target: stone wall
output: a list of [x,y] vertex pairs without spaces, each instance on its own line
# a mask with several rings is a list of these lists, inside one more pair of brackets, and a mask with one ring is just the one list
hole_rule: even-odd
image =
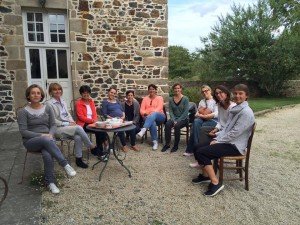
[[[0,5],[0,55],[1,59],[0,64],[0,123],[14,121],[14,115],[15,103],[19,101],[19,93],[14,90],[18,90],[19,86],[19,81],[26,80],[24,49],[23,43],[22,26],[21,7],[15,4],[15,1],[3,0]],[[23,103],[19,103],[20,106]]]
[[[159,85],[159,93],[166,96],[168,91],[168,86],[167,82],[168,74],[168,59],[167,0],[136,0],[84,1],[70,1],[71,16],[70,17],[70,32],[72,60],[72,72],[74,76],[74,87],[80,87],[79,83],[85,83],[89,84],[93,87],[92,94],[97,103],[107,95],[106,91],[110,86],[115,85],[118,89],[121,95],[129,89],[135,89],[138,95],[144,95],[148,84],[153,83]],[[74,95],[78,97],[78,88],[74,88]]]
[[[98,104],[106,95],[107,89],[113,85],[117,87],[121,96],[127,89],[135,89],[138,96],[144,95],[148,84],[153,83],[159,85],[159,93],[165,97],[168,95],[168,59],[167,0],[53,0],[46,1],[45,10],[62,9],[69,12],[69,23],[71,59],[71,64],[74,98],[79,96],[78,90],[81,84],[88,84],[92,87],[92,96]],[[25,52],[21,12],[23,7],[30,8],[41,8],[37,0],[17,0],[13,1],[7,0],[2,0],[0,7],[0,54],[1,58],[0,69],[0,123],[13,121],[15,109],[25,103],[24,93],[27,86],[27,74],[25,60]]]

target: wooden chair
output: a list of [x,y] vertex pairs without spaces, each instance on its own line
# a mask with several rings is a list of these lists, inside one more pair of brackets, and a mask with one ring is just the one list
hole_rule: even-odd
[[[249,190],[249,163],[250,153],[252,142],[253,137],[256,126],[255,122],[252,127],[252,131],[247,144],[246,155],[240,156],[231,156],[221,157],[219,163],[219,182],[222,183],[224,179],[225,180],[241,180],[239,181],[245,180],[245,188],[248,192]],[[224,178],[224,169],[235,170],[236,170],[239,175],[239,178]],[[235,166],[224,166],[225,163],[235,164]],[[244,159],[245,160],[245,164],[243,166],[243,164]],[[243,171],[245,174],[244,178],[243,176]],[[217,161],[213,162],[217,164]]]

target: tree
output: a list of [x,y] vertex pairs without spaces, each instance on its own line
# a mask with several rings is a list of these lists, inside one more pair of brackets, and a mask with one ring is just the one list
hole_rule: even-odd
[[212,28],[212,32],[206,37],[201,39],[205,47],[200,52],[203,56],[203,60],[210,65],[211,70],[206,74],[210,77],[218,78],[222,77],[227,79],[250,80],[256,81],[262,89],[266,90],[271,95],[276,95],[280,94],[285,81],[293,77],[297,72],[295,65],[299,60],[296,56],[296,50],[290,47],[294,46],[294,43],[290,43],[292,37],[290,33],[285,31],[280,35],[274,35],[274,31],[279,28],[280,22],[276,18],[272,16],[272,12],[271,8],[266,1],[258,1],[257,5],[251,6],[244,8],[238,5],[232,5],[232,14],[219,17],[219,23]]
[[169,75],[171,79],[177,77],[184,77],[182,78],[190,77],[191,75],[191,67],[190,69],[191,59],[190,55],[189,50],[181,46],[169,46],[169,67],[170,75]]

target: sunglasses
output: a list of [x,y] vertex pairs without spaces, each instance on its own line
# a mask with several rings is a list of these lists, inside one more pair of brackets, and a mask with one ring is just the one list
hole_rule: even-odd
[[202,93],[206,93],[210,90],[207,89],[202,91],[200,92]]

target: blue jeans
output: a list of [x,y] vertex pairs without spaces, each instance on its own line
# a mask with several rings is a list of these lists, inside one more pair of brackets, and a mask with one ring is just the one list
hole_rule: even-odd
[[200,136],[201,132],[201,127],[215,127],[217,123],[216,119],[204,120],[200,118],[196,118],[193,123],[191,130],[190,138],[186,149],[186,152],[191,153],[193,153],[193,147],[198,144],[201,137]]
[[157,130],[157,126],[165,122],[166,116],[162,113],[156,112],[154,112],[145,118],[145,122],[144,123],[143,128],[149,129],[152,141],[157,141],[158,139]]

